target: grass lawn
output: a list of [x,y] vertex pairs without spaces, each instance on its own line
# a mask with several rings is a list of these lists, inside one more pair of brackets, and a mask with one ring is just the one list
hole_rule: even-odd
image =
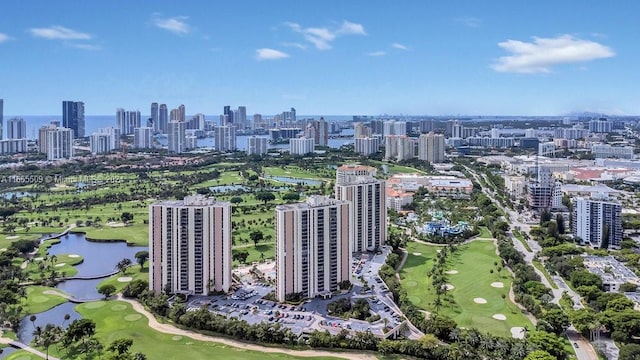
[[[508,298],[508,294],[512,279],[509,273],[505,270],[498,273],[493,262],[500,262],[500,258],[496,255],[494,243],[490,241],[475,241],[469,244],[460,246],[454,254],[448,256],[447,270],[455,270],[459,273],[447,275],[447,283],[455,286],[448,293],[439,312],[452,318],[461,327],[474,327],[482,331],[486,331],[499,336],[511,337],[510,328],[517,326],[532,328],[532,324]],[[436,253],[437,247],[409,242],[407,249],[409,253],[407,261],[401,272],[402,285],[407,291],[409,300],[415,305],[429,311],[434,311],[433,302],[435,298],[435,292],[427,275],[428,271],[432,268]],[[506,320],[497,320],[492,317],[497,314],[505,315]],[[503,288],[492,287],[493,282],[503,282]],[[482,298],[486,303],[480,304],[473,300]],[[490,273],[491,268],[494,272]]]
[[130,281],[122,281],[118,279],[129,280],[126,278],[131,278],[131,281],[139,279],[149,281],[149,270],[148,268],[149,262],[147,261],[144,268],[142,270],[137,263],[127,269],[126,273],[124,274],[119,273],[104,280],[98,284],[97,289],[103,285],[108,284],[114,285],[116,289],[116,293],[121,292]]
[[477,236],[480,238],[485,238],[490,239],[494,237],[492,235],[488,228],[484,226],[480,226],[478,229],[480,232],[481,233]]
[[63,303],[68,301],[62,297],[55,295],[44,294],[45,291],[52,290],[62,293],[63,292],[52,287],[36,286],[30,286],[26,288],[26,297],[23,299],[22,304],[24,308],[24,312],[28,314],[35,314],[43,312]]
[[[139,218],[136,223],[128,226],[118,227],[113,227],[106,225],[97,228],[95,227],[88,227],[78,228],[77,231],[86,232],[86,238],[100,240],[124,240],[129,244],[140,246],[148,246],[148,224],[143,224]],[[148,213],[144,214],[148,217]]]
[[[96,336],[106,346],[116,339],[125,338],[130,338],[134,340],[131,351],[145,353],[148,359],[187,359],[191,360],[219,358],[224,359],[298,359],[298,357],[289,356],[279,353],[264,353],[226,346],[218,343],[197,341],[186,337],[161,333],[148,327],[146,318],[133,310],[129,303],[118,301],[97,301],[76,306],[76,310],[84,317],[96,321]],[[51,346],[50,351],[54,356],[66,359],[82,359],[85,355],[67,355],[66,350],[58,351],[55,346]],[[9,359],[24,360],[20,356]],[[330,359],[318,357],[306,359]]]
[[533,260],[532,262],[536,269],[538,269],[544,276],[550,284],[551,285],[553,289],[558,289],[558,287],[555,282],[554,282],[544,266],[538,261],[537,260]]
[[335,170],[331,169],[320,169],[308,170],[300,168],[296,166],[285,166],[284,168],[276,167],[263,167],[263,171],[266,176],[278,176],[294,178],[312,179],[323,180],[335,180]]

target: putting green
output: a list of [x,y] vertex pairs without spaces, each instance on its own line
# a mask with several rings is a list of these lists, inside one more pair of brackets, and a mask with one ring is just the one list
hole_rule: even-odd
[[94,301],[96,302],[92,302],[85,304],[86,307],[90,309],[97,309],[103,307],[105,304],[105,302],[101,301]]
[[419,297],[415,296],[408,296],[409,301],[410,301],[415,305],[419,304],[421,301],[421,299]]
[[131,314],[127,315],[123,318],[127,321],[131,321],[130,322],[136,321],[142,318],[142,315],[138,314]]
[[32,302],[37,303],[43,303],[48,301],[50,299],[46,296],[42,295],[36,295],[38,296],[33,296],[31,299]]
[[410,281],[407,281],[405,285],[408,287],[414,287],[418,285],[418,282],[413,280],[408,280]]
[[111,307],[111,310],[116,311],[122,311],[127,309],[127,307],[125,305],[119,304]]
[[182,339],[182,336],[176,335],[177,336],[173,336],[172,339],[174,341],[178,341]]

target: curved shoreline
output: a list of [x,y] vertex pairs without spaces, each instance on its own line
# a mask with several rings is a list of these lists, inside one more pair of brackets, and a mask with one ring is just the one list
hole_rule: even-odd
[[267,353],[281,353],[294,356],[305,357],[333,357],[346,359],[365,360],[375,360],[378,358],[372,354],[360,352],[350,351],[333,352],[324,350],[297,350],[275,347],[271,347],[234,340],[222,337],[207,335],[188,330],[181,329],[169,324],[159,323],[153,315],[145,309],[141,304],[134,300],[124,298],[121,294],[117,294],[117,300],[129,303],[135,311],[145,316],[148,320],[148,326],[154,330],[167,334],[185,336],[195,340],[209,342],[214,342],[241,349]]

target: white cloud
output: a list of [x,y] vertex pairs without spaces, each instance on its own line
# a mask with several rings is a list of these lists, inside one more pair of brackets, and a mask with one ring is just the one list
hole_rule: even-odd
[[393,43],[391,46],[394,48],[402,50],[408,50],[408,47],[402,44],[398,43]]
[[10,40],[12,40],[12,38],[6,34],[2,33],[0,33],[0,43],[6,42]]
[[473,17],[463,17],[455,19],[455,21],[461,23],[467,27],[476,28],[481,27],[482,23],[481,19]]
[[386,55],[386,52],[384,51],[377,51],[373,52],[367,53],[368,56],[377,57]]
[[278,50],[267,48],[256,49],[256,58],[259,60],[275,60],[279,59],[288,58],[289,54],[283,52]]
[[307,46],[299,43],[291,42],[286,42],[281,44],[283,45],[281,46],[290,47],[294,47],[299,49],[304,50],[308,47]]
[[158,14],[154,14],[153,24],[157,27],[180,35],[186,34],[191,32],[191,27],[185,21],[189,18],[186,16],[179,16],[167,18],[161,18]]
[[550,72],[550,68],[555,65],[563,64],[584,62],[596,59],[613,57],[615,54],[609,47],[589,40],[583,40],[566,34],[553,38],[544,38],[534,37],[532,42],[526,42],[515,40],[509,40],[499,43],[497,45],[513,55],[499,57],[491,67],[496,71],[501,72],[526,73],[546,73]]
[[67,46],[79,49],[91,51],[97,51],[102,49],[101,46],[89,44],[75,43],[65,43]]
[[334,30],[327,27],[314,27],[304,28],[298,24],[289,22],[285,24],[293,31],[303,35],[304,39],[314,45],[318,50],[327,50],[332,48],[331,44],[337,37],[345,35],[366,35],[363,25],[357,23],[353,23],[345,20],[339,28]]
[[80,32],[61,26],[56,25],[46,28],[32,28],[29,30],[33,37],[38,37],[43,38],[51,40],[88,40],[93,37],[89,34]]

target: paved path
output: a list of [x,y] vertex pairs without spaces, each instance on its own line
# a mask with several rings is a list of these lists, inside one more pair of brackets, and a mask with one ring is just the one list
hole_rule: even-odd
[[49,354],[48,358],[46,354],[27,345],[19,342],[12,339],[1,337],[0,338],[0,344],[3,344],[11,346],[15,348],[21,349],[40,357],[44,359],[55,360],[60,360],[50,355]]
[[293,356],[306,357],[333,357],[346,359],[365,360],[374,360],[378,358],[372,353],[347,351],[333,352],[321,350],[294,350],[282,348],[268,347],[260,345],[248,343],[221,337],[210,336],[187,330],[180,329],[168,324],[159,323],[152,314],[145,309],[141,304],[136,301],[124,298],[119,294],[117,298],[132,305],[134,310],[148,318],[149,327],[155,330],[166,334],[179,335],[200,341],[221,343],[225,345],[242,349],[268,353],[280,353]]

